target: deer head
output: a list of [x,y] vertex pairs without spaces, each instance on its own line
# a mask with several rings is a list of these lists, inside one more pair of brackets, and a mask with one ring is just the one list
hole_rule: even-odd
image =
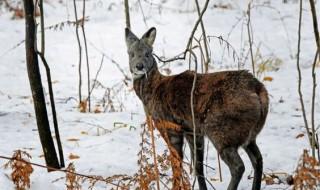
[[125,35],[128,53],[129,54],[129,58],[130,72],[131,72],[133,76],[133,80],[141,78],[143,76],[147,76],[147,74],[153,67],[156,63],[152,55],[153,48],[152,48],[156,35],[156,29],[152,26],[140,39],[127,28],[125,30]]

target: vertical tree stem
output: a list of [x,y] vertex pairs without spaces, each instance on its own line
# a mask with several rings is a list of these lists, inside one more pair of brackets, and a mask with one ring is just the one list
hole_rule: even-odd
[[297,55],[297,61],[296,66],[297,64],[298,78],[298,90],[302,112],[303,117],[305,126],[305,128],[307,132],[308,139],[311,147],[312,149],[312,137],[310,132],[306,115],[304,102],[303,97],[302,88],[301,90],[302,80],[302,76],[300,66],[300,56],[301,38],[301,32],[302,14],[302,6],[303,0],[300,0],[299,13],[299,19],[298,32],[298,36]]
[[41,22],[40,20],[41,26],[41,52],[38,53],[45,67],[49,92],[50,101],[52,113],[54,127],[57,143],[59,154],[60,164],[61,168],[65,166],[64,161],[63,151],[61,142],[58,124],[56,111],[55,106],[54,96],[53,92],[51,76],[50,69],[49,65],[48,65],[44,55],[45,47],[45,39],[44,20],[43,1],[44,0],[40,0],[39,2],[40,12]]
[[316,84],[316,76],[315,69],[317,61],[317,57],[320,53],[320,39],[318,26],[317,17],[316,11],[315,4],[314,0],[309,0],[311,11],[312,15],[314,32],[317,48],[317,52],[313,63],[312,70],[313,85],[312,98],[311,118],[312,136],[312,155],[315,159],[315,149],[314,151],[316,144],[316,134],[314,117],[315,103]]
[[83,0],[83,12],[82,23],[81,27],[83,36],[84,43],[86,56],[87,75],[87,91],[88,95],[87,99],[88,103],[88,111],[91,112],[91,103],[90,86],[90,70],[88,54],[87,42],[86,38],[85,29],[85,22],[86,0]]
[[[209,68],[210,58],[208,48],[208,44],[205,28],[203,23],[203,19],[201,19],[200,23],[202,31],[202,35],[204,40],[204,46],[206,58],[204,65],[205,65],[205,73],[208,73]],[[198,14],[199,18],[201,13],[200,11],[200,8],[198,0],[195,0],[197,10]]]
[[160,184],[159,179],[160,181],[160,177],[157,161],[156,150],[155,146],[154,133],[154,124],[153,119],[149,116],[147,116],[147,121],[148,119],[147,124],[148,124],[151,135],[152,152],[153,154],[154,162],[154,166],[157,177],[156,175],[157,180],[156,178],[156,180],[157,190],[160,190]]
[[131,29],[130,18],[130,13],[128,0],[125,0],[124,2],[125,8],[125,12],[126,26],[128,29]]
[[[65,167],[64,159],[63,150],[60,137],[59,129],[58,124],[56,111],[55,106],[54,96],[53,92],[52,83],[51,77],[50,68],[45,58],[41,52],[39,52],[39,55],[45,67],[47,78],[49,92],[51,108],[52,112],[53,121],[55,134],[58,148],[60,164],[61,167]],[[41,1],[43,0],[39,0]]]
[[250,29],[251,23],[251,1],[248,5],[247,15],[248,15],[247,29],[248,35],[249,44],[250,48],[250,52],[252,65],[252,70],[254,77],[255,75],[255,66],[253,54],[253,49],[252,45],[253,41],[252,39],[251,28]]
[[47,112],[43,90],[41,80],[41,76],[39,68],[37,55],[36,50],[36,25],[34,15],[34,5],[33,0],[23,0],[24,4],[26,27],[26,35],[25,39],[26,49],[26,59],[28,75],[31,89],[33,98],[36,117],[37,123],[40,139],[44,154],[45,159],[47,166],[55,168],[60,168],[52,137],[51,134],[49,122]]
[[44,57],[45,54],[45,37],[44,22],[43,6],[43,0],[40,0],[39,2],[40,12],[40,16],[41,32],[41,52]]
[[73,0],[74,9],[76,24],[76,34],[78,45],[79,52],[79,56],[78,73],[79,77],[78,90],[79,99],[79,103],[81,103],[82,99],[82,74],[81,70],[82,64],[82,49],[79,34],[79,24],[80,24],[78,19],[77,10],[76,0]]

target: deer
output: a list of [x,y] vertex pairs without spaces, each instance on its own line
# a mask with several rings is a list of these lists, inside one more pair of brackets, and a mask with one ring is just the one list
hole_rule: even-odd
[[[203,172],[204,144],[204,137],[208,138],[213,144],[222,159],[228,167],[231,175],[231,179],[226,190],[236,190],[245,170],[244,164],[238,152],[238,148],[243,148],[248,155],[254,171],[252,190],[260,190],[263,168],[263,158],[255,140],[261,131],[267,118],[269,103],[268,93],[264,85],[247,70],[224,71],[202,74],[198,72],[193,93],[193,108],[190,103],[194,77],[194,71],[187,70],[179,74],[168,76],[162,75],[158,68],[157,62],[153,54],[153,46],[156,35],[156,28],[152,27],[139,39],[130,29],[125,28],[125,38],[129,60],[129,66],[133,81],[133,87],[136,94],[141,101],[143,105],[145,113],[150,116],[153,120],[161,120],[173,123],[181,127],[180,130],[166,129],[159,129],[161,136],[165,131],[168,137],[167,140],[182,160],[183,158],[183,148],[184,138],[188,142],[195,167],[195,172],[198,184],[200,190],[207,190],[206,179]],[[173,182],[173,189],[179,189],[179,183]],[[194,117],[192,117],[191,109],[194,109]],[[194,143],[194,134],[196,138]]]

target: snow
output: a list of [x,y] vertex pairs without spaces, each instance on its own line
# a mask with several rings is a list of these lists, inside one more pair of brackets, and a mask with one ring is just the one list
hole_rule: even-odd
[[[119,103],[124,104],[124,109],[118,112],[92,113],[80,113],[77,107],[78,89],[78,50],[74,26],[66,26],[61,30],[46,30],[46,57],[51,69],[58,119],[66,163],[74,162],[77,172],[90,175],[111,176],[117,174],[132,175],[139,170],[137,164],[141,129],[140,125],[146,121],[142,105],[132,89],[132,82],[127,86],[122,83],[124,76],[109,59],[105,58],[98,80],[104,87],[121,90],[113,99],[116,111],[120,109]],[[270,94],[270,109],[266,124],[257,141],[264,158],[264,173],[276,172],[293,173],[303,149],[308,148],[308,141],[306,136],[297,139],[296,136],[305,132],[297,89],[297,80],[296,61],[298,14],[299,3],[291,1],[287,4],[274,0],[267,1],[257,0],[252,4],[257,6],[251,10],[254,45],[254,51],[259,45],[262,56],[271,56],[281,59],[282,63],[279,70],[267,72],[262,76],[271,76],[274,80],[264,82]],[[0,155],[11,156],[16,149],[25,150],[32,155],[32,162],[44,164],[40,142],[38,135],[32,99],[26,69],[24,44],[17,46],[24,38],[24,20],[11,20],[12,13],[0,9],[0,102]],[[157,38],[154,45],[154,53],[168,58],[183,52],[197,16],[193,2],[185,1],[152,1],[152,5],[144,1],[140,1],[146,18],[145,24],[138,1],[131,1],[131,20],[132,30],[140,36],[151,26],[157,27]],[[118,63],[130,77],[124,35],[125,25],[123,3],[115,0],[111,1],[92,0],[87,2],[87,15],[89,19],[85,26],[88,43],[91,76],[93,80],[101,61],[101,51]],[[237,20],[244,16],[248,2],[230,0],[226,1],[211,1],[204,17],[207,35],[221,36],[229,41],[240,57],[242,49],[248,50],[246,26],[243,19],[237,24]],[[304,1],[301,56],[301,64],[303,76],[303,90],[309,121],[312,88],[311,67],[316,49],[308,1]],[[49,26],[68,20],[74,20],[73,6],[72,1],[65,0],[60,3],[56,1],[45,2],[45,24]],[[57,179],[65,175],[59,172],[47,173],[44,169],[35,167],[31,179],[31,190],[39,190],[45,187],[49,190],[65,189],[65,181]],[[238,69],[236,64],[226,50],[222,60],[224,45],[220,45],[216,38],[209,42],[214,63],[210,71]],[[251,189],[252,180],[246,177],[252,173],[251,163],[244,151],[240,149],[239,151],[246,165],[246,170],[238,190]],[[215,150],[210,144],[207,164],[213,167],[215,171],[208,169],[207,179],[218,178],[217,167],[217,155]],[[0,189],[15,189],[9,177],[11,170],[0,167]],[[226,189],[230,176],[227,166],[222,162],[223,182],[211,181],[216,189]],[[189,68],[187,62],[178,61],[163,68],[171,68],[173,75]],[[99,87],[93,93],[93,107],[101,101],[105,90]],[[287,185],[266,185],[264,181],[261,188],[267,190],[274,189],[291,188]],[[316,91],[316,125],[320,118],[319,89]],[[46,94],[46,100],[49,100],[45,74],[45,70],[41,67],[43,83]],[[231,4],[232,9],[213,8],[213,4]],[[166,146],[162,140],[158,138],[156,147],[160,150]],[[249,58],[243,68],[251,70],[251,63]],[[67,159],[71,153],[81,157],[74,160]],[[95,189],[106,189],[105,185],[99,183]],[[83,92],[86,96],[86,78],[83,85]],[[79,14],[83,3],[78,1]],[[0,166],[7,161],[0,159]],[[163,2],[163,9],[157,5]],[[176,10],[189,10],[180,13]],[[48,105],[48,111],[51,119],[51,112]],[[319,66],[316,70],[319,77]],[[319,2],[316,10],[320,10]],[[266,6],[276,7],[275,10]]]

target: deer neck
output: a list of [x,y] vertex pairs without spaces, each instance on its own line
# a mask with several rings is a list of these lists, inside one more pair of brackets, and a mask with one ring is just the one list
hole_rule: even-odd
[[154,63],[152,67],[147,73],[146,75],[140,78],[136,79],[135,78],[133,82],[134,86],[134,89],[137,95],[143,103],[146,111],[147,111],[148,104],[151,102],[153,96],[152,94],[156,87],[159,82],[163,77],[159,71],[155,60],[153,60]]

